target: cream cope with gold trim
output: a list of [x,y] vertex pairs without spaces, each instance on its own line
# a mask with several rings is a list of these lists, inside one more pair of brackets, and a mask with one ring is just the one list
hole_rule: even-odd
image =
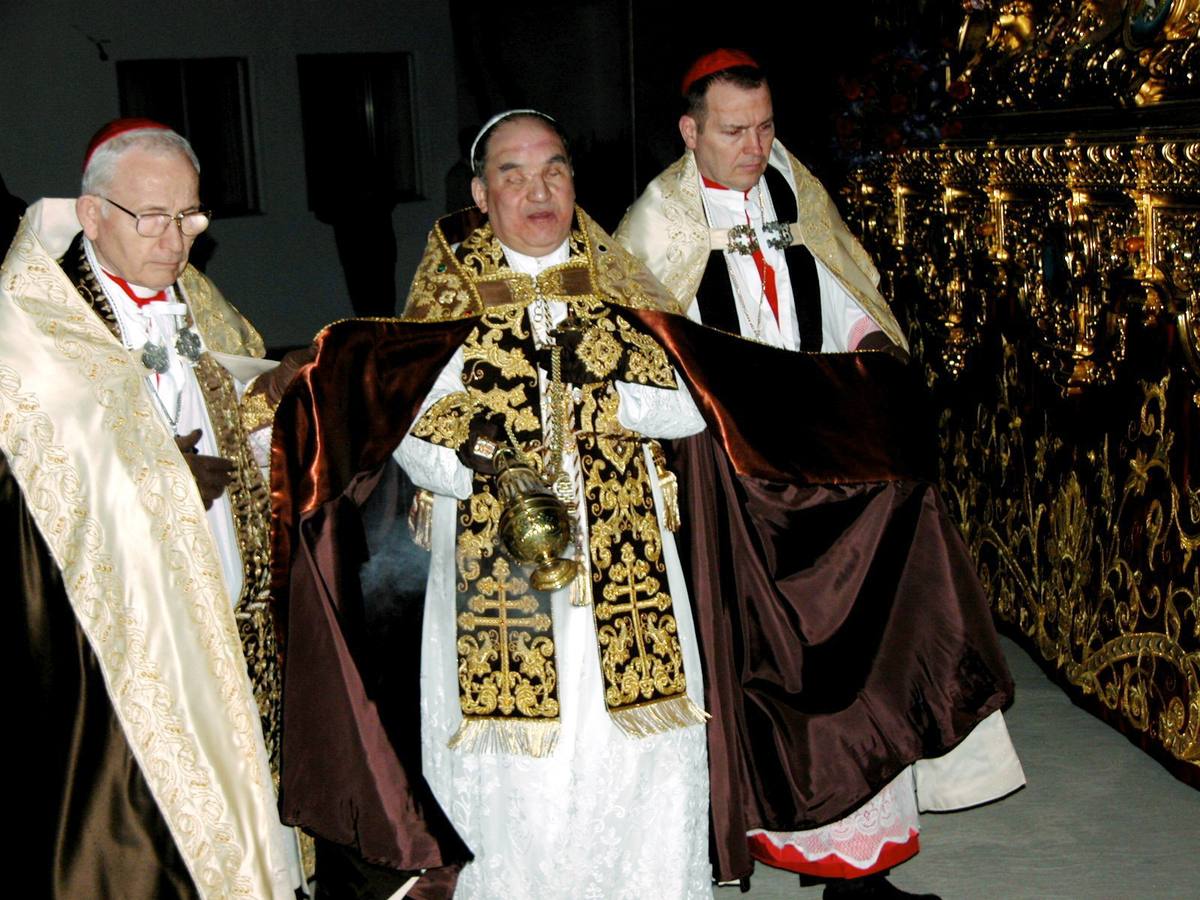
[[[616,239],[645,263],[686,309],[694,303],[711,250],[724,247],[723,233],[709,228],[703,206],[700,175],[691,150],[657,176],[627,212],[614,234]],[[877,287],[880,275],[866,252],[844,224],[833,202],[818,180],[777,140],[772,145],[769,164],[791,178],[796,188],[797,222],[793,229],[794,241],[803,243],[834,275],[892,342],[907,350],[907,342],[898,323]]]
[[[29,209],[0,272],[0,443],[38,527],[60,569],[69,601],[100,665],[112,705],[139,766],[202,897],[293,898],[294,894],[261,728],[229,598],[195,481],[151,397],[137,353],[126,350],[76,292],[56,262],[80,228],[72,200],[43,200]],[[261,340],[201,274],[189,267],[180,280],[187,291],[206,294],[206,307],[195,322],[211,350],[261,355]]]

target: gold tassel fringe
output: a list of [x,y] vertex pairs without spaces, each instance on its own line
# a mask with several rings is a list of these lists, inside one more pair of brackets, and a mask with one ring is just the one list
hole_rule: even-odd
[[634,707],[609,711],[618,728],[631,737],[642,738],[677,728],[706,723],[711,716],[685,696],[651,702]]
[[458,730],[450,739],[447,746],[451,749],[471,753],[504,753],[537,757],[547,757],[554,752],[561,727],[557,720],[509,720],[481,717],[465,717]]
[[650,445],[663,500],[662,518],[664,526],[671,532],[677,531],[680,526],[680,515],[678,499],[678,484],[676,475],[667,468],[665,455],[660,444],[653,440]]
[[414,496],[408,515],[408,524],[413,541],[424,550],[430,551],[431,547],[432,518],[434,498],[432,492],[421,488]]
[[586,607],[592,605],[592,597],[590,573],[583,560],[579,560],[576,577],[572,581],[570,592],[570,605],[577,607]]

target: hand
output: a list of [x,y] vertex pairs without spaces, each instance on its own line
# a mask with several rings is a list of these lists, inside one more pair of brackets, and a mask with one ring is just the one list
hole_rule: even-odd
[[287,352],[277,367],[258,376],[248,390],[247,395],[264,394],[272,409],[278,405],[287,387],[302,367],[312,362],[316,356],[315,345]]
[[909,355],[905,350],[894,343],[881,331],[874,331],[866,334],[854,350],[878,350],[889,354],[904,363],[908,363],[910,359]]
[[176,436],[175,440],[187,463],[199,490],[200,495],[206,509],[210,509],[214,500],[221,496],[233,479],[234,465],[230,460],[219,457],[198,454],[195,449],[201,435],[201,430],[197,429],[185,436]]
[[458,459],[468,468],[485,475],[496,475],[495,454],[501,447],[508,446],[509,442],[501,426],[485,417],[480,416],[472,419],[468,438],[457,451]]

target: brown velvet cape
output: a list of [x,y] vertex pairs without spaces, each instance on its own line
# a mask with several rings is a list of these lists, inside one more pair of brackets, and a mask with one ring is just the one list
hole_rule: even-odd
[[744,836],[750,828],[790,831],[826,825],[851,813],[913,761],[946,754],[980,721],[1012,700],[1012,683],[973,562],[929,478],[936,456],[916,374],[887,353],[803,354],[767,347],[656,313],[632,313],[663,342],[687,381],[710,427],[705,433],[675,443],[673,465],[679,479],[682,531],[676,535],[696,617],[705,681],[710,771],[712,859],[719,881],[744,877],[754,869]]
[[283,653],[283,708],[279,798],[281,819],[329,841],[352,848],[367,862],[403,871],[430,870],[408,895],[415,898],[450,896],[460,867],[473,857],[434,798],[421,772],[419,681],[422,590],[384,599],[388,646],[378,643],[379,608],[363,591],[359,572],[370,557],[370,535],[363,515],[376,494],[387,494],[390,459],[438,374],[478,320],[466,319],[445,324],[352,320],[330,326],[319,338],[317,360],[298,374],[277,409],[272,446],[272,591]]
[[[700,636],[708,711],[713,863],[722,881],[751,871],[745,836],[748,827],[791,830],[829,823],[854,810],[915,759],[942,755],[1011,697],[1011,682],[973,566],[933,487],[922,479],[934,459],[914,377],[886,353],[800,354],[764,347],[663,312],[622,308],[620,313],[657,336],[687,380],[710,428],[674,447],[685,531],[678,536]],[[361,513],[438,372],[478,320],[469,318],[441,324],[353,321],[332,326],[320,339],[317,361],[294,381],[277,415],[273,449],[274,587],[285,650],[281,807],[284,820],[358,850],[367,860],[405,870],[459,866],[471,857],[421,776],[417,672],[420,649],[420,609],[403,612],[386,654],[410,662],[411,680],[398,689],[382,677],[358,574],[370,551]],[[396,603],[419,608],[419,596]]]
[[167,900],[200,896],[129,746],[112,705],[98,661],[70,605],[58,565],[37,526],[6,457],[0,454],[0,563],[9,583],[4,602],[8,666],[13,675],[11,701],[15,713],[9,751],[18,825],[10,833],[9,852],[19,871],[20,895],[70,900],[82,897],[119,896],[125,900]]

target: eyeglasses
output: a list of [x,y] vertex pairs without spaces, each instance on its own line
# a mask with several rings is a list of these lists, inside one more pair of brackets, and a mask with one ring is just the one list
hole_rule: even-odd
[[101,198],[116,208],[134,218],[136,232],[141,236],[152,238],[160,237],[165,233],[172,222],[176,224],[184,236],[193,237],[205,231],[209,225],[212,217],[211,211],[202,209],[185,210],[174,215],[163,213],[136,213],[102,195]]

